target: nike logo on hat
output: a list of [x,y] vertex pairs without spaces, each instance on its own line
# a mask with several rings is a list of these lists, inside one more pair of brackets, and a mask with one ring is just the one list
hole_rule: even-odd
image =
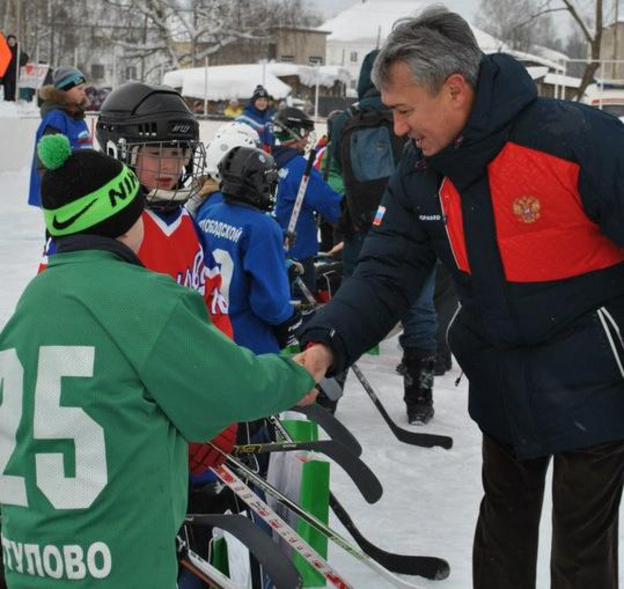
[[94,205],[97,200],[97,196],[89,203],[75,214],[63,221],[59,220],[55,214],[52,221],[53,228],[59,231],[61,231],[68,228],[90,209]]

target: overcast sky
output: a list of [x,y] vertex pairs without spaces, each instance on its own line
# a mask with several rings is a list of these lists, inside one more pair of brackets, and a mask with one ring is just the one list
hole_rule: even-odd
[[[362,1],[360,0],[307,0],[309,5],[318,9],[328,19],[347,8]],[[445,4],[448,8],[458,13],[468,20],[472,20],[479,6],[479,0],[443,0],[441,3]]]

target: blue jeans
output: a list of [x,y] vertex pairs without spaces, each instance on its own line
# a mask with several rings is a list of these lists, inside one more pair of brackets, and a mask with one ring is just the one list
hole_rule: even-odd
[[418,298],[412,307],[402,319],[403,332],[399,339],[399,343],[404,350],[407,348],[416,348],[422,351],[427,352],[435,353],[437,349],[438,325],[438,320],[433,301],[435,289],[435,282],[436,272],[435,268],[425,283],[421,292]]

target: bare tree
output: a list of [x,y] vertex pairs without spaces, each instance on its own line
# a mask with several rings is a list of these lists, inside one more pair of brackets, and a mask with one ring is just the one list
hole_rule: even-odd
[[[576,93],[576,99],[582,97],[588,85],[593,82],[595,73],[599,67],[600,52],[604,21],[604,0],[590,0],[582,9],[575,0],[523,0],[519,3],[523,6],[524,15],[516,21],[516,28],[529,28],[535,33],[538,29],[533,25],[539,19],[556,12],[566,12],[572,19],[589,48],[588,62],[583,71],[580,86]],[[509,36],[500,38],[514,46],[514,34],[505,32],[510,25],[507,10],[514,14],[514,0],[482,0],[480,16],[485,30],[494,34],[493,30],[497,28]],[[515,37],[525,38],[522,34]],[[493,21],[488,23],[488,17]]]
[[145,76],[156,67],[178,68],[184,65],[194,66],[203,63],[206,58],[232,43],[244,40],[268,40],[270,28],[275,25],[304,26],[317,23],[318,18],[299,0],[105,0],[106,5],[114,9],[118,22],[142,22],[143,35],[138,39],[134,36],[123,37],[119,34],[110,34],[111,42],[123,48],[126,57],[140,59],[144,64],[146,60],[152,64],[146,68]]
[[27,51],[34,60],[47,62],[54,66],[69,64],[84,67],[98,57],[97,62],[107,61],[116,64],[121,53],[124,66],[135,66],[139,77],[146,80],[154,71],[204,63],[204,59],[232,43],[242,40],[269,40],[271,26],[312,26],[320,24],[320,17],[306,7],[304,0],[103,0],[0,0],[0,30],[17,35],[22,48]]
[[529,26],[530,20],[528,16],[532,14],[533,8],[531,0],[481,0],[478,13],[475,18],[475,24],[490,34],[506,43],[515,50],[528,51],[533,42],[533,28]]
[[580,99],[584,94],[586,89],[594,80],[595,73],[600,65],[599,60],[601,56],[601,45],[603,29],[603,0],[594,0],[594,24],[593,29],[590,25],[589,19],[585,18],[573,0],[561,0],[573,19],[580,29],[583,36],[586,40],[589,47],[590,60],[585,67],[581,80],[581,84],[576,93],[576,100]]

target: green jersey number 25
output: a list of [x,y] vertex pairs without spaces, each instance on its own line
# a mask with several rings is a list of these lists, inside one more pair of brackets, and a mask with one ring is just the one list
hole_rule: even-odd
[[[95,348],[86,346],[42,346],[39,350],[38,365],[31,424],[25,424],[24,431],[31,432],[34,440],[73,440],[75,452],[75,476],[67,477],[65,471],[63,454],[58,452],[42,452],[35,455],[36,485],[56,509],[82,509],[89,508],[108,483],[104,429],[80,408],[61,406],[61,385],[63,377],[77,377],[88,378],[93,376]],[[18,442],[18,433],[24,413],[24,370],[15,349],[0,350],[0,422],[3,431],[0,437],[0,503],[28,507],[28,499],[24,477],[4,473]]]

